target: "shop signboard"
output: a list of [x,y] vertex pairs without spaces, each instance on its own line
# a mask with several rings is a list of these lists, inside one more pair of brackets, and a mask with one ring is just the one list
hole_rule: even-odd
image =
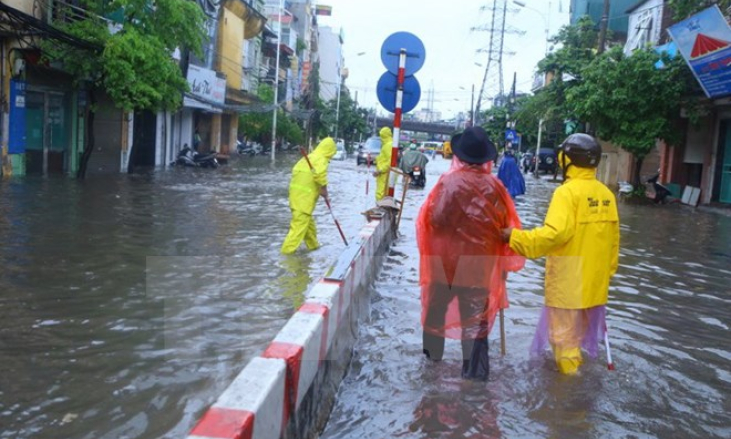
[[731,95],[731,30],[718,7],[714,5],[668,28],[668,31],[681,54],[686,61],[709,98],[716,98]]
[[191,64],[188,68],[187,80],[191,89],[192,94],[208,101],[220,104],[224,104],[226,91],[226,79],[218,76],[220,75],[215,71]]

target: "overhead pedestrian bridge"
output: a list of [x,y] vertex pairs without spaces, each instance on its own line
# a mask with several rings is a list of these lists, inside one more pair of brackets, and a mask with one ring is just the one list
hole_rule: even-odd
[[[451,135],[460,129],[454,124],[434,122],[424,122],[412,120],[402,120],[401,125],[402,130],[415,132]],[[393,127],[393,118],[377,117],[376,122],[378,129],[385,127]]]

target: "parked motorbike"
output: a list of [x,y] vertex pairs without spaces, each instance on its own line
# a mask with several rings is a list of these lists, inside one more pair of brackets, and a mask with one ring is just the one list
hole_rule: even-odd
[[425,188],[426,179],[424,170],[418,166],[414,166],[409,174],[410,178],[410,183],[409,183],[411,187],[420,188]]
[[219,165],[215,152],[203,154],[197,152],[192,149],[186,144],[180,151],[174,164],[177,165],[189,167],[217,168]]
[[237,152],[241,155],[255,156],[256,155],[264,155],[264,148],[259,143],[253,142],[244,143],[240,141],[237,141]]

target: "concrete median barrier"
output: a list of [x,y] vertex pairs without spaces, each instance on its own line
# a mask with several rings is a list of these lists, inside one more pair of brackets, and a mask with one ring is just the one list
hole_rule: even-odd
[[380,268],[393,237],[394,218],[387,213],[382,219],[371,221],[362,228],[357,237],[340,255],[325,276],[308,291],[303,305],[286,323],[261,355],[251,360],[230,385],[204,414],[189,434],[188,439],[250,439],[315,438],[323,428],[331,411],[337,389],[345,374],[351,358],[359,324],[369,309],[368,288]]

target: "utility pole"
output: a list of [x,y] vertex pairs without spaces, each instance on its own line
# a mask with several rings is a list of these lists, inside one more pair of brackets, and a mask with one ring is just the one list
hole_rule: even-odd
[[599,43],[597,53],[601,55],[604,51],[605,46],[609,15],[610,7],[610,0],[604,0],[603,8],[603,12],[600,24]]
[[272,128],[271,157],[272,164],[275,162],[276,140],[277,117],[278,111],[278,98],[279,78],[280,48],[281,44],[282,22],[282,16],[283,0],[279,1],[277,16],[278,18],[278,25],[275,70],[274,93],[274,108]]
[[517,76],[517,72],[514,72],[513,83],[512,82],[511,94],[508,109],[509,113],[508,114],[508,119],[507,128],[513,130],[515,129],[516,122],[514,119],[515,108],[516,94]]
[[492,14],[490,25],[472,28],[472,30],[488,31],[490,33],[488,49],[479,49],[478,52],[488,52],[488,58],[485,69],[482,82],[478,96],[474,113],[473,125],[478,127],[483,98],[485,98],[486,88],[490,88],[499,97],[504,98],[503,77],[503,67],[502,65],[503,55],[513,55],[515,52],[508,52],[504,50],[504,38],[505,34],[522,34],[523,32],[513,29],[506,29],[506,16],[508,12],[507,4],[507,0],[493,0],[492,6],[483,6],[480,10],[490,10]]
[[475,88],[474,84],[472,84],[471,95],[471,99],[470,114],[471,112],[470,119],[470,126],[475,126],[475,115],[474,100]]

